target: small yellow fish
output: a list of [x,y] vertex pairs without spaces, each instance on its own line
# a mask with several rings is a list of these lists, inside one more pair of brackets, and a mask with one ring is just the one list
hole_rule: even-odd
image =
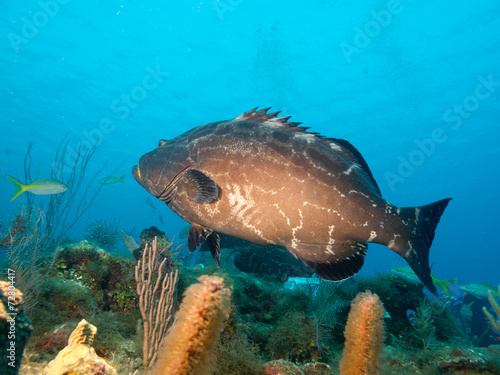
[[[413,271],[410,266],[400,266],[392,269],[391,272],[397,276],[411,283],[418,285],[423,285],[422,281],[418,277]],[[458,280],[438,280],[431,272],[431,277],[433,282],[451,299],[451,295],[449,290],[449,286],[453,284],[462,282]]]
[[461,286],[460,289],[478,298],[488,298],[488,290],[489,292],[490,290],[493,295],[498,297],[499,295],[496,288],[486,283],[480,282],[474,282],[476,283],[471,283]]
[[52,179],[44,179],[38,180],[33,182],[28,185],[23,184],[14,178],[8,175],[5,176],[8,178],[15,184],[16,190],[13,196],[9,201],[12,201],[25,192],[28,191],[34,194],[43,195],[50,195],[59,194],[64,192],[68,190],[68,187],[64,184],[56,180]]
[[125,183],[125,181],[123,180],[126,175],[122,175],[124,176],[117,178],[119,177],[114,177],[110,176],[102,179],[100,180],[100,184],[113,184],[117,182],[120,182]]

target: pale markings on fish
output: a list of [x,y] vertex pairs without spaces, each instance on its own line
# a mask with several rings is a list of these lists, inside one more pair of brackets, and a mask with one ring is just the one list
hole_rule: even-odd
[[299,224],[299,225],[293,228],[292,229],[292,235],[293,237],[291,241],[292,242],[291,246],[294,248],[296,248],[296,244],[298,243],[298,240],[296,236],[296,232],[303,227],[303,217],[302,212],[299,208],[298,212],[300,217]]
[[339,195],[343,198],[346,196],[335,187],[337,186],[333,186],[333,190],[339,193]]
[[350,189],[349,194],[358,194],[364,197],[369,199],[370,197],[366,194],[362,192],[355,190],[351,190]]
[[342,147],[341,147],[335,143],[329,143],[330,148],[335,151],[343,151]]
[[370,234],[370,236],[368,240],[367,241],[369,242],[376,238],[377,237],[377,233],[375,231],[371,231]]
[[347,170],[343,172],[346,175],[350,175],[350,173],[354,170],[359,169],[359,165],[355,164],[351,164]]
[[228,197],[230,206],[231,214],[241,221],[246,225],[247,225],[252,216],[246,214],[248,210],[256,206],[255,202],[251,197],[251,193],[254,185],[247,185],[243,186],[244,193],[242,193],[239,185],[233,183],[232,188],[228,188]]
[[332,211],[329,208],[317,205],[309,202],[305,201],[303,203],[303,206],[307,206],[307,205],[315,208],[319,210],[326,210],[328,212]]
[[211,205],[204,205],[205,210],[209,216],[213,218],[213,217],[221,212],[219,208],[220,201],[218,201]]
[[288,175],[291,180],[294,180],[299,182],[302,183],[306,182],[306,180],[304,179],[300,179],[293,175],[294,174],[289,173]]
[[281,187],[280,189],[276,190],[267,190],[260,186],[254,186],[255,189],[260,192],[265,194],[266,195],[276,195],[283,192],[284,189],[285,191],[285,187]]
[[421,211],[419,207],[415,208],[415,220],[414,220],[416,227],[418,226],[418,222],[420,215]]
[[335,243],[335,241],[333,237],[332,238],[333,232],[333,231],[335,227],[334,225],[330,225],[329,228],[328,234],[329,238],[329,240],[328,244],[330,245]]
[[273,242],[269,239],[262,236],[262,231],[255,226],[249,223],[245,222],[243,223],[245,226],[245,227],[250,229],[254,231],[257,234],[264,240],[269,243],[271,243]]
[[411,254],[415,252],[415,250],[413,248],[411,241],[408,241],[408,246],[409,248],[405,255],[405,259],[409,259]]
[[287,225],[290,226],[290,219],[286,216],[285,212],[283,212],[280,208],[278,204],[273,204],[273,206],[275,206],[278,210],[281,215],[287,220]]

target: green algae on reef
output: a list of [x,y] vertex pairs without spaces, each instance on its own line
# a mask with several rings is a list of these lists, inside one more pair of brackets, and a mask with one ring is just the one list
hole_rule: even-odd
[[[232,289],[231,310],[217,349],[216,374],[233,375],[244,374],[262,375],[273,360],[291,367],[300,374],[319,374],[319,362],[327,363],[335,374],[342,354],[343,332],[350,301],[358,292],[368,289],[379,295],[391,317],[386,319],[387,337],[383,360],[383,369],[387,375],[476,373],[487,374],[499,374],[499,348],[477,348],[473,346],[464,328],[448,309],[448,305],[438,300],[427,301],[421,287],[409,284],[388,274],[382,274],[375,277],[357,277],[345,283],[312,283],[303,289],[291,290],[284,288],[282,283],[265,276],[250,275],[232,268],[229,259],[223,259],[221,269],[211,265],[179,266],[179,283],[174,309],[178,306],[181,293],[202,274],[223,276]],[[93,344],[98,355],[104,358],[122,374],[142,373],[142,333],[133,272],[136,262],[132,257],[126,258],[110,254],[85,241],[75,244],[69,244],[59,251],[50,270],[46,271],[44,284],[32,314],[33,336],[29,341],[21,367],[20,374],[36,374],[66,345],[70,333],[82,318],[99,328]],[[416,309],[424,303],[428,304],[430,321],[435,328],[433,343],[425,351],[412,334],[413,326],[406,315],[407,309]],[[302,328],[299,335],[294,334],[298,327]]]

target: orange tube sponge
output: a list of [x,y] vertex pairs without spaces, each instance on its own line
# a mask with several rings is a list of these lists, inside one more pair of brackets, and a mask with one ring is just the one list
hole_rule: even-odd
[[360,375],[364,374],[375,375],[380,373],[380,359],[384,338],[384,319],[385,310],[378,296],[368,291],[358,294],[352,302],[350,311],[344,334],[346,339],[340,369],[340,375]]
[[175,321],[164,339],[156,366],[151,375],[202,375],[211,373],[215,359],[213,351],[219,339],[220,333],[224,326],[224,321],[228,318],[230,299],[230,289],[223,287],[223,277],[202,275],[199,279],[199,283],[193,284],[185,291],[182,303],[175,317]]

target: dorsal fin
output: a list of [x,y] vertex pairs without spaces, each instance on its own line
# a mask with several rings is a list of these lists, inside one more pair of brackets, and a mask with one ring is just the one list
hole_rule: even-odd
[[267,112],[270,108],[270,107],[259,110],[257,110],[257,107],[240,115],[233,119],[239,121],[248,121],[260,123],[270,125],[296,133],[300,133],[304,136],[313,138],[319,136],[319,133],[313,132],[308,132],[309,127],[298,127],[302,122],[287,122],[293,116],[282,117],[278,117],[279,111],[267,114]]
[[359,167],[357,171],[359,175],[359,172],[364,177],[367,183],[371,186],[374,193],[381,197],[381,192],[379,187],[368,165],[365,160],[361,154],[351,143],[347,141],[342,139],[330,138],[320,138],[319,140],[326,145],[336,151],[340,153],[345,157],[351,162],[358,165]]
[[381,195],[380,190],[365,160],[356,148],[346,140],[333,138],[326,138],[316,132],[310,132],[306,130],[310,127],[298,127],[302,122],[287,122],[292,116],[284,117],[277,117],[280,112],[267,113],[270,107],[259,110],[256,107],[234,118],[234,120],[241,121],[248,121],[271,125],[286,130],[297,133],[308,138],[312,138],[344,156],[352,164],[358,174],[364,177],[367,183],[375,194]]

